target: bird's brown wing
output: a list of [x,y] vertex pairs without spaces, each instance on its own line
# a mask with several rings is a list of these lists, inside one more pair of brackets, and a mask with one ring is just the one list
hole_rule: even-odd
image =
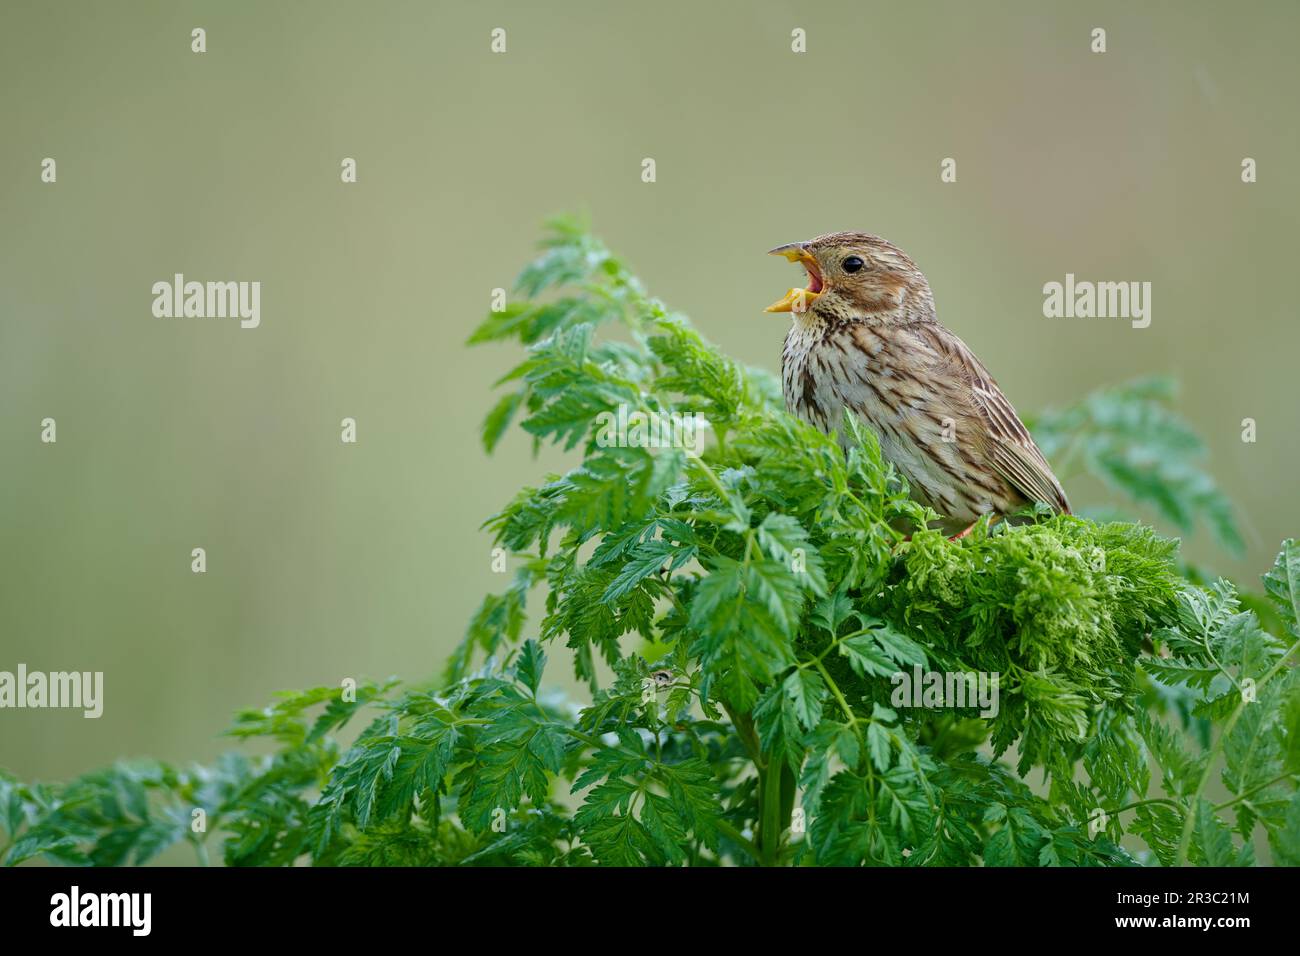
[[1070,514],[1070,507],[1065,492],[1012,406],[986,368],[961,339],[937,323],[928,323],[919,330],[922,339],[947,363],[950,372],[966,383],[972,408],[986,425],[988,439],[987,452],[992,469],[1027,499],[1044,503],[1058,512]]

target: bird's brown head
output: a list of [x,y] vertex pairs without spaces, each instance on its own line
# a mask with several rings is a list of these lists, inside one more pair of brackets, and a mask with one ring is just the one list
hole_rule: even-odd
[[926,277],[904,252],[888,240],[861,232],[838,232],[772,249],[769,254],[782,256],[803,266],[808,276],[807,287],[790,289],[785,297],[768,307],[765,311],[804,313],[826,320],[920,321],[934,317],[933,299]]

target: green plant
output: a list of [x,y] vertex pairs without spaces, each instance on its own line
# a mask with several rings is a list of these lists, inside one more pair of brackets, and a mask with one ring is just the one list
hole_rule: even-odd
[[[928,517],[882,458],[874,436],[850,418],[843,444],[785,415],[773,377],[730,361],[644,291],[622,264],[575,222],[561,221],[518,283],[524,300],[486,319],[471,341],[514,340],[528,349],[483,425],[490,452],[515,421],[534,440],[581,452],[576,467],[523,490],[485,525],[516,561],[511,586],[485,599],[441,679],[429,688],[366,683],[344,700],[336,687],[283,695],[268,708],[239,714],[232,734],[275,742],[269,757],[230,755],[211,767],[179,770],[153,762],[124,763],[61,785],[28,785],[0,776],[0,808],[10,865],[39,855],[69,863],[141,863],[172,842],[189,841],[206,860],[207,833],[221,832],[227,864],[522,864],[1131,865],[1137,863],[1250,863],[1263,836],[1276,863],[1300,863],[1300,680],[1291,662],[1300,638],[1300,546],[1288,539],[1263,582],[1283,634],[1268,634],[1225,580],[1198,587],[1180,575],[1175,543],[1138,524],[1056,516],[1015,527],[984,524],[960,543],[919,527]],[[1204,519],[1227,546],[1238,540],[1229,507],[1193,461],[1201,446],[1166,408],[1155,385],[1107,391],[1038,422],[1046,451],[1067,453],[1185,527]],[[917,670],[1002,675],[997,711],[902,707],[893,675]],[[603,442],[600,416],[620,407],[665,421],[700,412],[711,426],[706,450]],[[548,658],[563,646],[592,697],[582,708],[542,689]],[[349,748],[338,743],[340,729],[363,711],[370,719]]]

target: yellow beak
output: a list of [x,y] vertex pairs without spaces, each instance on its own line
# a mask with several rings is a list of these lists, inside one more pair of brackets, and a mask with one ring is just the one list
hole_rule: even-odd
[[[790,312],[801,313],[807,311],[809,305],[819,297],[820,292],[815,292],[808,288],[791,288],[783,298],[767,307],[764,311],[771,313]],[[769,255],[781,255],[791,262],[803,263],[811,275],[817,275],[816,259],[807,251],[802,243],[787,244],[769,251]]]
[[809,304],[817,298],[819,294],[810,292],[807,288],[790,288],[784,297],[768,306],[763,311],[770,313],[777,313],[788,312],[801,313],[807,311]]

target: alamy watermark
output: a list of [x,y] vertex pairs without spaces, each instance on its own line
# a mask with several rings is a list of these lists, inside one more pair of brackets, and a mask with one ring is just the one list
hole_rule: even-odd
[[56,893],[50,898],[51,910],[49,921],[52,927],[129,927],[135,937],[150,936],[152,894],[147,892],[82,892],[79,886],[74,884],[67,893]]
[[28,671],[25,664],[19,663],[16,672],[0,671],[0,709],[82,709],[84,717],[90,719],[100,718],[103,710],[103,672],[52,672]]
[[704,433],[709,426],[707,419],[700,413],[675,413],[663,414],[630,408],[626,403],[619,405],[616,411],[605,411],[596,416],[597,427],[596,443],[599,447],[682,448],[689,456],[696,457],[703,451]]
[[1073,273],[1067,273],[1064,283],[1053,281],[1043,285],[1044,300],[1043,315],[1049,318],[1129,318],[1133,328],[1147,328],[1151,322],[1151,282],[1108,282],[1076,281]]
[[152,312],[156,318],[239,318],[241,328],[257,328],[260,324],[260,281],[186,281],[183,273],[176,273],[170,282],[165,280],[154,283],[151,289],[154,296]]
[[902,671],[896,672],[890,677],[894,687],[891,697],[891,705],[895,708],[925,708],[929,709],[952,708],[979,708],[980,716],[986,718],[996,717],[999,711],[999,692],[1000,674],[995,672],[949,671],[924,671],[916,665],[910,673]]

